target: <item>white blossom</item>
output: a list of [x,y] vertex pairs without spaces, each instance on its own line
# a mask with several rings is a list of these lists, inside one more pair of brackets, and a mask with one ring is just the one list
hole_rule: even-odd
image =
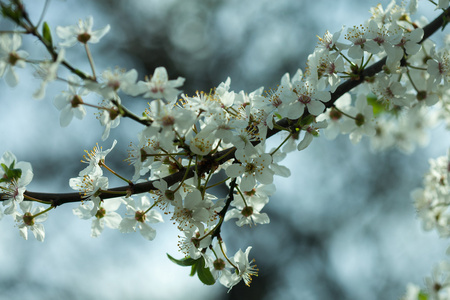
[[85,21],[79,19],[79,23],[76,25],[72,25],[64,27],[60,26],[56,26],[56,32],[57,36],[65,41],[59,43],[61,47],[72,47],[78,42],[82,44],[93,43],[98,43],[101,38],[110,31],[110,26],[108,25],[101,29],[93,31],[92,29],[93,25],[93,16],[88,16]]

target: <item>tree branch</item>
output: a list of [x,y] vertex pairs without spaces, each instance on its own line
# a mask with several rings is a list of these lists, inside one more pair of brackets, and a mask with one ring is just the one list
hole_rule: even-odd
[[[363,70],[357,80],[348,80],[338,86],[335,92],[331,93],[331,100],[324,104],[327,108],[332,107],[337,100],[344,94],[348,92],[363,82],[367,78],[373,76],[381,71],[386,62],[386,57],[368,67]],[[196,168],[199,176],[215,169],[228,160],[233,159],[236,149],[233,147],[216,153],[211,156],[207,156],[198,164],[189,168],[186,178],[193,178]],[[46,193],[26,191],[25,195],[45,201],[51,202],[54,207],[67,203],[75,202],[79,202],[83,200],[81,193]],[[428,38],[444,25],[445,20],[450,18],[450,6],[440,15],[429,24],[423,28],[424,32],[424,36],[420,43]],[[146,182],[113,188],[107,191],[131,191],[131,194],[136,194],[148,192],[156,189],[153,184],[156,180]],[[182,169],[176,173],[162,178],[170,186],[182,180],[187,169]],[[296,120],[283,119],[276,123],[283,127],[288,127],[291,122]],[[281,130],[275,129],[268,130],[266,138],[270,138]],[[101,193],[100,198],[105,199],[117,197],[117,195],[106,193]],[[0,193],[0,202],[6,195]],[[301,118],[308,116],[309,114],[306,110],[305,113]]]

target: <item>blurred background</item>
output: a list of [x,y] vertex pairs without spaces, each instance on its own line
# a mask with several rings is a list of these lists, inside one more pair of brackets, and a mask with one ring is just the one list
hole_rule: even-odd
[[[10,217],[5,216],[0,223],[0,299],[366,299],[398,299],[405,291],[407,282],[423,284],[423,277],[429,275],[434,264],[443,259],[449,241],[439,239],[435,232],[423,232],[409,196],[412,189],[422,186],[422,176],[428,169],[428,159],[444,155],[449,147],[450,135],[441,126],[430,131],[430,145],[407,156],[395,149],[381,153],[373,153],[366,139],[355,148],[345,135],[331,142],[319,137],[304,151],[292,154],[282,163],[292,170],[291,178],[276,178],[277,191],[265,208],[271,219],[271,224],[238,229],[232,220],[221,229],[230,254],[253,245],[250,256],[255,258],[260,271],[249,289],[242,283],[229,291],[221,285],[205,286],[195,277],[188,277],[190,269],[176,266],[167,259],[166,253],[181,258],[177,250],[178,231],[167,218],[165,224],[155,224],[159,235],[150,243],[138,234],[124,234],[107,228],[99,238],[90,238],[90,221],[82,221],[71,213],[76,204],[63,205],[52,211],[45,224],[46,236],[44,243],[39,243],[31,235],[28,242],[21,238]],[[351,27],[370,17],[369,8],[381,2],[385,7],[390,1],[372,1],[218,0],[136,0],[132,1],[104,0],[50,1],[45,18],[54,32],[56,25],[66,26],[75,24],[90,15],[94,16],[94,30],[110,24],[112,29],[99,44],[90,44],[98,75],[107,68],[138,69],[140,81],[158,66],[165,66],[171,79],[181,76],[186,78],[184,93],[191,94],[198,90],[208,91],[230,76],[232,89],[250,92],[260,87],[275,88],[284,73],[304,69],[307,56],[325,31],[336,32],[344,25]],[[10,150],[21,160],[33,164],[34,178],[28,189],[45,192],[71,192],[68,182],[85,166],[80,161],[85,149],[90,150],[97,142],[107,150],[115,138],[119,142],[108,158],[108,164],[130,178],[134,171],[124,161],[129,143],[137,141],[137,133],[143,127],[125,119],[106,141],[101,143],[102,130],[91,109],[83,121],[74,119],[66,129],[59,126],[59,113],[53,105],[53,99],[66,85],[57,81],[50,85],[44,100],[36,101],[30,96],[40,85],[28,68],[18,73],[22,82],[13,89],[0,80],[0,100],[1,106],[0,153]],[[81,45],[67,50],[67,60],[86,72],[90,69]],[[26,37],[23,48],[35,59],[46,55],[44,48],[33,38]],[[24,1],[33,20],[37,23],[46,1]],[[148,105],[146,100],[124,98],[123,103],[138,114]],[[431,19],[438,15],[430,4],[420,2],[419,11]],[[0,19],[0,29],[13,28],[4,19]],[[110,187],[123,184],[110,176]],[[274,136],[269,143],[274,145],[282,140]],[[433,38],[438,42],[442,34]]]

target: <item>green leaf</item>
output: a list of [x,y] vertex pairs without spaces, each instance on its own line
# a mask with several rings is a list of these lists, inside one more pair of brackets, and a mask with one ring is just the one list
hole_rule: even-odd
[[20,18],[22,17],[22,13],[21,12],[16,6],[12,4],[8,5],[1,4],[1,11],[3,16],[10,19],[17,24],[20,25]]
[[53,47],[53,43],[52,38],[50,27],[49,27],[47,22],[44,22],[42,26],[42,34],[45,41],[52,47]]
[[21,177],[22,173],[22,170],[20,169],[14,169],[15,163],[15,161],[13,161],[9,167],[2,163],[1,166],[4,171],[5,174],[4,174],[3,178],[0,178],[0,183],[3,182],[11,182],[13,179],[17,180]]
[[191,266],[191,271],[190,276],[194,276],[196,274],[198,266],[198,262],[197,262]]
[[168,257],[171,261],[180,266],[191,266],[195,264],[198,260],[199,259],[195,260],[189,257],[184,258],[179,260],[174,258],[168,254],[167,255]]
[[209,268],[207,267],[205,267],[205,261],[203,257],[202,257],[198,264],[197,271],[198,277],[202,283],[206,284],[207,285],[211,285],[215,284],[215,280]]
[[371,94],[368,94],[366,98],[369,105],[370,105],[373,107],[373,111],[374,115],[375,116],[381,113],[385,110],[383,106],[380,102],[377,101],[377,97],[375,95]]
[[428,300],[428,294],[427,294],[422,291],[420,291],[417,299],[420,300]]
[[314,121],[315,117],[316,116],[310,115],[306,116],[308,117],[302,117],[300,120],[300,124],[302,127],[310,124]]

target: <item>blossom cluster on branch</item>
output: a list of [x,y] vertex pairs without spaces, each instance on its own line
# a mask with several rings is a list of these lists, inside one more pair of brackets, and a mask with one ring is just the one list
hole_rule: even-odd
[[[75,25],[55,27],[58,44],[53,38],[51,27],[46,23],[34,24],[21,0],[12,0],[8,3],[0,2],[3,17],[16,24],[18,30],[0,33],[0,75],[12,87],[20,82],[15,68],[25,68],[29,64],[35,66],[41,85],[33,95],[37,99],[45,98],[47,85],[56,80],[67,81],[67,89],[54,98],[54,104],[60,112],[60,123],[64,128],[75,118],[84,119],[87,108],[96,110],[97,117],[104,129],[101,140],[107,140],[111,130],[120,125],[121,118],[130,118],[143,126],[137,134],[138,142],[131,144],[127,161],[136,170],[130,180],[108,166],[106,157],[114,150],[116,140],[107,151],[97,145],[85,154],[83,160],[88,165],[68,183],[77,193],[57,194],[32,192],[26,189],[33,176],[31,164],[19,161],[11,152],[5,152],[0,160],[0,193],[3,206],[0,215],[12,216],[17,221],[21,236],[27,239],[28,229],[42,242],[45,236],[43,223],[54,207],[71,202],[81,202],[72,212],[78,217],[92,221],[91,236],[98,237],[106,226],[127,233],[138,231],[148,241],[156,238],[156,230],[150,225],[164,220],[161,212],[169,217],[182,233],[178,246],[185,257],[181,259],[168,258],[182,266],[190,266],[204,284],[220,283],[230,289],[242,280],[249,286],[258,269],[249,257],[251,245],[230,255],[220,234],[223,222],[234,219],[237,226],[267,224],[270,220],[264,209],[275,190],[274,176],[290,177],[290,169],[280,164],[289,152],[305,150],[321,130],[330,140],[341,134],[348,134],[351,142],[357,145],[365,135],[369,138],[374,149],[381,150],[395,147],[407,153],[428,142],[427,129],[442,120],[450,129],[450,42],[448,38],[440,49],[428,38],[450,20],[449,1],[440,1],[435,7],[444,12],[432,22],[411,18],[417,10],[417,0],[408,5],[397,5],[394,1],[385,8],[379,5],[371,9],[372,16],[364,24],[332,33],[326,32],[307,61],[307,68],[282,77],[277,88],[267,91],[261,88],[251,92],[233,92],[230,77],[209,92],[198,92],[194,95],[179,94],[185,78],[170,79],[164,66],[156,68],[152,74],[140,81],[137,70],[109,69],[97,72],[89,46],[100,41],[110,30],[109,25],[95,30],[92,16]],[[449,157],[444,157],[433,163],[432,171],[426,176],[425,189],[413,193],[418,210],[428,229],[436,227],[443,236],[449,236],[448,208],[449,202]],[[28,53],[21,49],[22,37],[35,37],[49,53],[48,59],[30,59]],[[81,71],[65,60],[65,52],[74,51],[77,44],[83,47],[91,68],[90,73]],[[140,114],[131,113],[120,98],[124,95],[149,100],[148,108]],[[211,194],[210,189],[220,184],[227,185],[229,193],[224,199]],[[283,135],[284,139],[276,148],[267,149],[265,140],[275,134]],[[106,173],[124,180],[126,186],[110,188]],[[86,100],[86,95],[95,95],[100,102],[96,105]],[[64,79],[57,74],[62,67],[72,73]]]

